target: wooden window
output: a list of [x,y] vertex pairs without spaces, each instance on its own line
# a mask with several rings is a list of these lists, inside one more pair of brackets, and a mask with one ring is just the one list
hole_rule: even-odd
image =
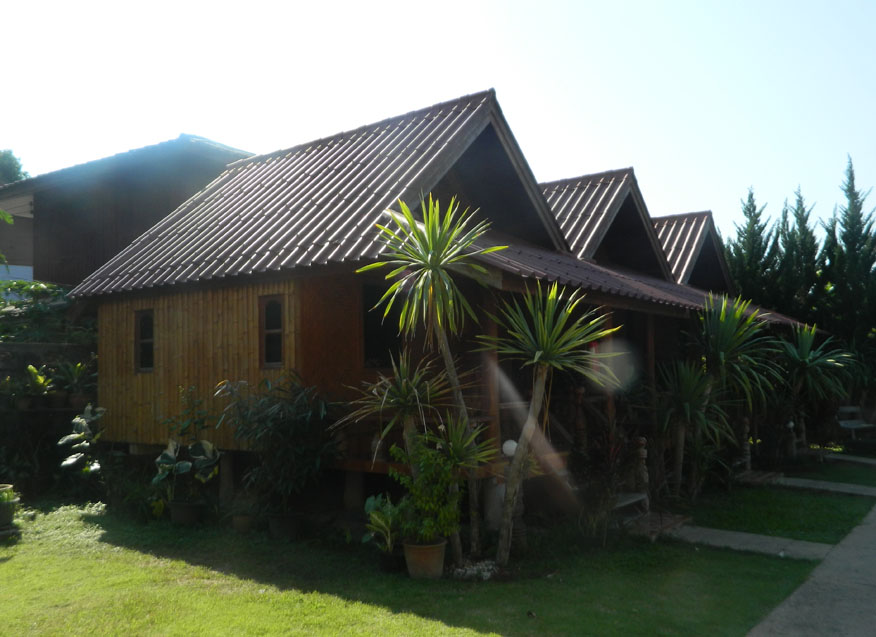
[[137,372],[151,372],[154,367],[154,316],[152,310],[135,311],[135,368]]
[[261,368],[278,368],[283,366],[284,353],[283,332],[283,296],[266,296],[259,299],[259,343],[260,347],[259,356]]

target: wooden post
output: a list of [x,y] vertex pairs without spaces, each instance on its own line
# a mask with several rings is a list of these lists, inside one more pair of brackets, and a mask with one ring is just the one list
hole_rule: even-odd
[[[482,408],[487,420],[487,435],[494,440],[497,450],[501,450],[502,445],[499,400],[499,365],[498,354],[495,349],[481,351],[481,365],[484,387]],[[486,335],[492,338],[497,337],[498,329],[496,322],[488,318],[484,327]],[[491,314],[496,315],[496,303],[494,298],[491,294],[484,303],[485,311]]]

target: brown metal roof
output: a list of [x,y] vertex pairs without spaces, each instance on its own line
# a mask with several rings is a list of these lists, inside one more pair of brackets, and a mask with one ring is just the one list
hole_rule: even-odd
[[592,259],[600,241],[609,227],[614,216],[629,192],[634,178],[632,167],[539,184],[573,252],[579,259]]
[[712,213],[705,211],[652,218],[654,225],[672,271],[674,279],[681,283],[687,282],[696,259],[709,231],[709,226]]
[[232,163],[225,172],[74,289],[71,295],[80,297],[279,270],[302,266],[374,258],[381,248],[375,226],[386,209],[400,199],[415,200],[430,190],[489,123],[504,124],[491,89],[292,148]]
[[727,283],[727,289],[732,291],[733,287],[723,252],[723,245],[720,240],[711,211],[701,211],[653,218],[654,226],[671,268],[674,279],[681,284],[688,284],[707,241],[713,244],[715,257],[723,277]]
[[[477,256],[480,260],[505,272],[525,278],[549,281],[580,288],[585,291],[642,302],[649,305],[657,304],[682,310],[700,311],[709,293],[703,290],[658,278],[606,268],[594,263],[580,260],[570,255],[521,244],[513,244],[504,250]],[[765,319],[774,323],[797,325],[797,320],[753,305],[750,310],[757,310],[762,313]],[[491,244],[507,244],[504,237],[492,236]]]

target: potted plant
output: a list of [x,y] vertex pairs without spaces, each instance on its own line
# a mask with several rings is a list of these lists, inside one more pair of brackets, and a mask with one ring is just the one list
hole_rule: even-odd
[[399,524],[404,540],[404,553],[409,575],[413,578],[440,578],[443,573],[444,557],[448,536],[458,530],[460,522],[458,481],[459,477],[451,460],[437,448],[427,445],[424,440],[419,440],[411,457],[397,446],[393,446],[391,453],[396,460],[410,464],[415,471],[410,475],[402,474],[391,468],[390,473],[408,492],[399,505]]
[[10,484],[0,485],[0,529],[10,526],[13,521],[15,512],[20,501],[20,499]]
[[258,496],[268,516],[269,529],[274,537],[287,539],[296,536],[299,522],[293,500],[317,480],[322,469],[334,454],[334,446],[326,428],[328,404],[317,395],[315,388],[303,386],[297,377],[290,377],[275,384],[264,380],[254,392],[245,381],[219,383],[215,396],[230,399],[219,423],[227,422],[235,428],[235,438],[241,441],[258,456],[258,460],[243,478],[245,488]]
[[402,570],[405,564],[402,548],[397,542],[399,519],[399,506],[393,503],[387,493],[367,498],[364,508],[368,519],[366,526],[367,531],[362,539],[363,543],[371,543],[378,549],[381,569],[388,572],[394,572]]
[[62,362],[55,371],[55,382],[59,390],[67,392],[70,406],[78,411],[82,409],[89,401],[89,397],[94,394],[96,375],[93,371],[90,363],[76,362],[78,363]]
[[[184,447],[176,440],[170,439],[167,447],[155,460],[157,472],[151,483],[156,486],[163,485],[167,487],[167,499],[172,522],[182,525],[192,525],[202,521],[206,508],[206,504],[200,486],[206,483],[218,474],[220,453],[208,440],[199,440]],[[190,460],[178,459],[181,449],[187,450]],[[181,492],[177,489],[182,483],[186,483],[186,489]]]

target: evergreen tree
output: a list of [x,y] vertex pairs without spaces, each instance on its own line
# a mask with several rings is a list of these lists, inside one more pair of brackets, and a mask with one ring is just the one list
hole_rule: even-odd
[[742,225],[736,225],[737,237],[728,241],[726,249],[726,258],[730,274],[742,298],[750,299],[756,304],[770,307],[777,293],[778,285],[777,281],[779,257],[779,245],[777,233],[772,230],[767,230],[769,219],[763,220],[762,216],[766,205],[758,209],[752,188],[748,190],[747,199],[742,201],[742,211],[746,222]]
[[15,156],[11,150],[0,150],[0,186],[30,177],[22,168],[19,159]]
[[876,323],[876,287],[872,274],[876,260],[876,241],[873,234],[873,211],[864,213],[864,204],[867,194],[857,189],[853,164],[849,157],[845,180],[842,187],[846,200],[829,222],[825,224],[826,236],[820,259],[821,271],[821,293],[825,296],[821,312],[825,320],[825,327],[850,344],[861,343]]
[[[814,295],[817,282],[818,243],[813,230],[809,223],[812,207],[807,208],[800,187],[795,192],[795,203],[792,209],[786,201],[781,221],[776,232],[779,238],[780,251],[780,260],[777,277],[778,282],[775,309],[788,315],[811,324],[816,322],[815,307],[816,303]],[[789,220],[789,215],[793,217],[793,221]]]

